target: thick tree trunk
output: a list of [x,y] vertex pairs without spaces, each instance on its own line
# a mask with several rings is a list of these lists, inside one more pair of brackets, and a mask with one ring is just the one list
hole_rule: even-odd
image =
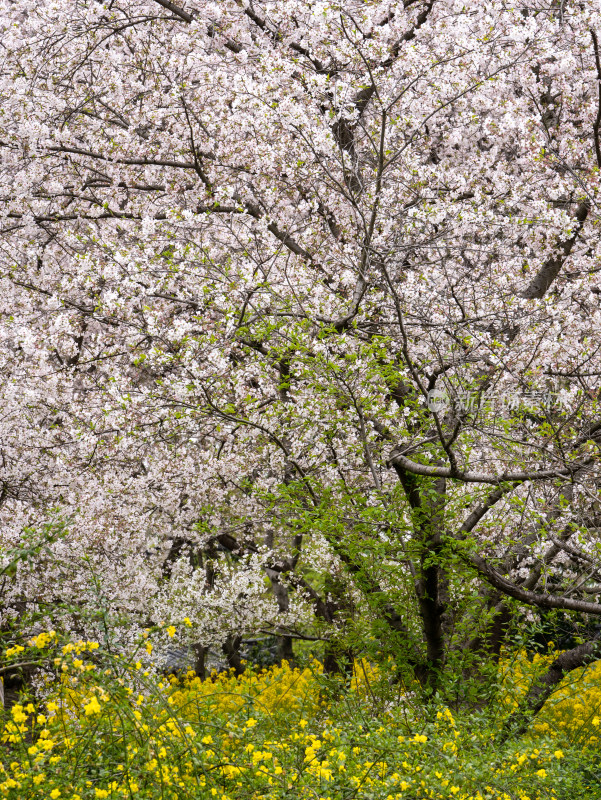
[[246,669],[242,662],[239,650],[242,639],[242,636],[229,636],[222,648],[227,660],[228,666],[234,669],[236,676],[242,675]]
[[443,621],[445,606],[443,599],[446,588],[446,577],[439,561],[446,495],[446,478],[438,478],[431,482],[421,480],[405,471],[402,467],[394,463],[394,467],[413,512],[414,540],[419,543],[421,552],[418,572],[415,582],[415,589],[427,651],[427,662],[425,671],[424,686],[428,694],[434,694],[439,683],[440,671],[445,661],[445,643]]
[[486,599],[486,607],[480,606],[480,614],[493,614],[488,627],[468,642],[466,650],[475,653],[481,653],[498,661],[511,619],[511,611],[506,602],[500,598],[498,593],[493,591]]
[[278,659],[280,662],[285,661],[292,666],[294,665],[295,661],[292,636],[280,635],[278,638]]
[[195,656],[194,670],[197,676],[202,680],[206,680],[206,656],[208,648],[199,644],[192,645]]
[[354,654],[351,650],[341,647],[335,643],[328,643],[324,655],[324,660],[323,665],[325,674],[330,676],[341,675],[350,678],[353,673]]

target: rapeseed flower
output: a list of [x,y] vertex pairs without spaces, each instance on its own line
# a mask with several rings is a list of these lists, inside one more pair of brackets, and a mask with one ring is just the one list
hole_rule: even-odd
[[99,713],[103,710],[100,705],[96,696],[93,696],[90,700],[84,707],[85,714],[89,716],[90,715]]

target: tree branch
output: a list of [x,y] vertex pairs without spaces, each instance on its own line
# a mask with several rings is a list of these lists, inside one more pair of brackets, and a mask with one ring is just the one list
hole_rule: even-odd
[[559,274],[565,262],[572,250],[578,236],[582,229],[591,207],[588,199],[580,204],[576,211],[576,217],[578,224],[575,231],[570,238],[565,241],[561,246],[561,252],[556,256],[549,258],[543,265],[537,274],[526,289],[519,295],[526,299],[541,299],[545,294]]
[[153,0],[158,4],[164,8],[170,11],[182,20],[189,24],[193,21],[194,17],[183,9],[169,0]]
[[601,617],[601,604],[548,594],[539,594],[525,589],[513,583],[502,575],[495,569],[482,557],[474,553],[462,554],[463,559],[473,567],[492,586],[507,595],[528,605],[543,608],[553,608],[576,611]]
[[450,478],[469,483],[484,483],[496,485],[508,482],[517,483],[534,480],[543,480],[551,478],[569,476],[588,464],[594,463],[596,459],[591,457],[578,464],[560,469],[554,469],[535,471],[528,471],[495,475],[485,473],[457,470],[445,467],[425,465],[413,461],[393,450],[389,458],[388,465],[395,467],[400,467],[415,475]]

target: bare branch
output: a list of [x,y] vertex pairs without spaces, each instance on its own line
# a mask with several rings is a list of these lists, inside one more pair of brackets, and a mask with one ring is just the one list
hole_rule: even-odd
[[462,556],[464,560],[477,570],[480,575],[492,586],[507,595],[526,604],[540,608],[571,610],[601,616],[601,604],[544,593],[537,593],[523,588],[510,581],[502,575],[483,558],[477,554],[469,553]]
[[450,478],[469,483],[484,483],[496,485],[508,482],[517,483],[534,480],[543,480],[551,478],[570,476],[588,464],[594,463],[596,459],[592,457],[570,467],[534,471],[527,471],[494,475],[476,472],[457,470],[450,468],[421,464],[413,461],[393,450],[388,461],[391,466],[398,466],[413,474],[431,477],[439,477]]
[[169,0],[153,0],[164,8],[170,11],[186,23],[190,23],[194,20],[193,16],[180,7]]

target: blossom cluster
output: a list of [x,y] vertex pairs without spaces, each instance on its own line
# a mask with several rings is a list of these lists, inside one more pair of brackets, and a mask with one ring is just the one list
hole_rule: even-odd
[[[43,701],[15,703],[7,713],[1,738],[0,791],[7,800],[59,800],[213,798],[220,800],[256,800],[264,796],[334,799],[348,795],[379,800],[409,800],[417,795],[428,800],[546,800],[563,797],[567,783],[585,799],[596,797],[597,786],[575,776],[582,772],[587,749],[593,759],[598,749],[601,706],[598,677],[600,665],[560,689],[561,701],[544,708],[541,718],[527,735],[504,744],[499,741],[501,722],[461,713],[435,703],[427,712],[410,703],[410,692],[403,691],[394,702],[384,665],[356,661],[349,686],[343,692],[324,677],[321,663],[312,660],[303,668],[293,668],[287,663],[259,672],[248,669],[240,678],[227,671],[202,681],[191,672],[178,677],[154,677],[126,659],[98,662],[103,650],[81,643],[62,647],[66,660],[58,682],[48,685]],[[523,654],[501,667],[502,704],[513,704],[540,669],[541,658],[530,660]],[[587,702],[591,717],[576,730],[571,722],[582,714],[576,692]],[[385,705],[378,705],[377,697],[387,697]],[[82,669],[83,658],[93,670]]]

